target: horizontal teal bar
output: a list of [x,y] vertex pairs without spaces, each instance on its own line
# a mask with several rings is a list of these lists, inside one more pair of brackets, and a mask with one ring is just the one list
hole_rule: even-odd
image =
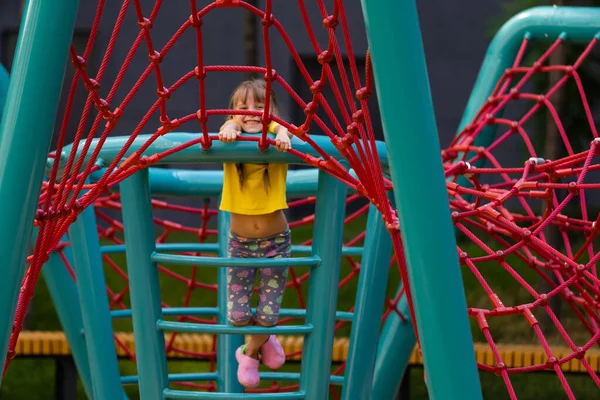
[[[214,316],[218,315],[218,309],[215,307],[175,307],[171,308],[163,308],[161,313],[165,316]],[[111,318],[129,318],[133,315],[131,309],[126,309],[122,310],[115,310],[111,311]]]
[[[215,372],[211,372],[207,373],[184,373],[168,374],[168,382],[196,382],[213,381],[218,378],[218,374]],[[299,381],[300,377],[300,373],[272,372],[262,372],[259,374],[262,381]],[[125,385],[133,385],[139,383],[139,377],[136,375],[132,376],[125,376],[121,377],[121,383]],[[330,384],[342,386],[344,381],[344,376],[330,376]]]
[[[347,256],[362,256],[363,251],[363,247],[353,246],[349,247],[342,247],[342,255]],[[312,246],[300,245],[292,245],[292,254],[312,254]],[[292,235],[293,237],[293,232]]]
[[[165,316],[214,316],[218,315],[218,309],[215,307],[175,307],[171,308],[163,308],[162,313]],[[279,317],[295,317],[302,318],[306,316],[306,310],[302,309],[280,309]],[[111,318],[129,318],[132,316],[132,312],[129,308],[124,310],[115,310],[111,311]],[[337,311],[336,314],[336,320],[352,321],[354,313],[350,312]],[[257,312],[254,308],[252,312]]]
[[[167,252],[172,251],[190,251],[212,253],[216,253],[218,250],[218,244],[214,243],[160,243],[156,245],[157,251],[163,251]],[[124,253],[126,246],[124,245],[106,245],[101,247],[102,254]]]
[[303,392],[262,393],[227,393],[205,392],[196,392],[176,390],[166,389],[163,393],[163,399],[191,399],[193,400],[204,399],[208,400],[213,399],[240,400],[250,400],[254,399],[259,400],[282,400],[305,399],[305,393]]
[[174,322],[159,320],[157,323],[157,329],[164,331],[189,332],[199,333],[222,334],[282,334],[310,334],[313,330],[313,326],[309,324],[300,325],[265,327],[257,326],[240,326],[212,324],[205,324]]
[[[219,375],[215,372],[210,373],[191,373],[169,374],[168,379],[169,382],[188,382],[209,381],[213,381],[217,379]],[[121,384],[126,385],[132,385],[139,384],[139,377],[136,375],[132,376],[125,376],[121,377]]]
[[[161,243],[157,245],[157,251],[171,252],[172,251],[192,251],[210,253],[218,253],[218,244],[214,243]],[[100,247],[103,254],[124,253],[125,251],[125,245],[108,245]],[[292,245],[292,255],[308,255],[312,254],[312,246],[302,245]],[[363,247],[354,246],[350,247],[343,247],[342,254],[346,256],[362,256]]]
[[[272,146],[266,151],[260,150],[256,141],[238,141],[234,143],[225,143],[215,140],[208,151],[204,151],[199,144],[193,145],[164,158],[159,164],[192,163],[221,163],[232,162],[304,164],[304,160],[288,152],[279,152]],[[145,156],[162,153],[167,149],[176,148],[197,140],[203,135],[199,133],[169,132],[168,134],[160,137],[149,146],[144,153]],[[96,164],[102,167],[109,165],[122,150],[131,137],[128,136],[116,136],[107,138],[100,150]],[[311,139],[325,152],[338,160],[345,160],[328,136],[312,134]],[[316,149],[310,144],[294,138],[292,142],[293,148],[302,153],[320,157]],[[383,141],[376,141],[376,147],[383,170],[388,170],[388,161],[386,145]],[[137,136],[126,153],[125,157],[131,155],[149,140],[152,135],[147,134]],[[64,147],[58,158],[60,163],[59,174],[62,174],[72,148],[72,143]],[[87,164],[98,143],[99,139],[97,138],[92,141],[90,149],[87,153],[84,162]],[[47,160],[47,169],[52,167],[55,159],[51,158]],[[79,146],[76,154],[79,158],[83,146]],[[253,136],[260,138],[260,134],[251,135],[247,134],[244,136]]]
[[230,258],[216,257],[188,256],[160,253],[152,253],[152,261],[159,263],[205,267],[234,267],[257,268],[276,268],[299,267],[315,267],[319,265],[321,261],[319,257],[314,256],[310,257],[284,258]]

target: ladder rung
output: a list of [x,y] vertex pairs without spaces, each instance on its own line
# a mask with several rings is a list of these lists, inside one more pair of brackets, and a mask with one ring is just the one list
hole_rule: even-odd
[[[215,372],[209,372],[205,373],[186,373],[168,374],[168,382],[187,382],[210,381],[214,381],[218,379],[218,374]],[[128,384],[139,384],[139,378],[136,374],[132,376],[121,376],[121,384],[125,385]]]
[[236,267],[259,268],[275,268],[298,267],[314,267],[319,265],[321,261],[320,257],[313,256],[307,257],[285,258],[232,258],[216,257],[194,256],[188,256],[155,252],[152,255],[152,261],[159,263],[196,266],[201,267]]
[[200,333],[223,334],[278,334],[282,335],[289,334],[310,334],[313,329],[313,325],[309,324],[301,325],[279,326],[270,327],[252,326],[238,326],[228,325],[206,324],[175,322],[159,320],[157,323],[157,329],[164,331],[189,332]]
[[[171,252],[176,251],[192,251],[210,253],[214,253],[218,252],[219,246],[215,243],[157,243],[156,246],[156,250],[161,251]],[[127,245],[106,245],[101,247],[102,254],[124,253]]]
[[[219,249],[219,245],[216,243],[187,243],[160,243],[156,244],[156,250],[160,252],[193,251],[207,253],[217,253]],[[102,254],[123,253],[125,252],[126,246],[124,245],[103,245],[101,249]],[[361,256],[363,252],[363,247],[357,246],[342,247],[342,255],[347,256]],[[312,254],[312,246],[306,245],[292,245],[292,254]]]
[[[163,316],[216,316],[220,313],[217,307],[164,307],[162,311]],[[293,309],[281,308],[279,314],[280,317],[285,317],[306,318],[306,309]],[[122,310],[112,310],[110,314],[112,318],[132,318],[132,309],[124,309]],[[336,311],[335,320],[347,320],[351,321],[353,318],[353,312]],[[256,309],[252,307],[252,312],[256,314]]]
[[305,399],[305,392],[299,392],[265,393],[228,393],[206,392],[196,392],[177,390],[166,389],[163,393],[163,399],[204,399],[208,400],[213,399],[242,400],[248,400],[252,399],[261,400],[263,399],[268,400],[280,400]]

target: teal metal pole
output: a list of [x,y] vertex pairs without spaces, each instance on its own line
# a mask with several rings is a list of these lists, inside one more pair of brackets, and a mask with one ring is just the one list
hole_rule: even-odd
[[[507,68],[512,66],[523,39],[527,36],[536,41],[555,41],[561,34],[566,33],[568,41],[583,42],[589,42],[600,30],[600,7],[571,7],[539,6],[521,12],[507,21],[496,34],[490,45],[464,112],[458,131],[462,131],[473,119],[492,92],[497,83]],[[489,143],[495,131],[489,132],[485,129],[481,142],[485,145]]]
[[9,75],[4,66],[0,64],[0,120],[1,122],[4,107],[6,100],[9,82]]
[[165,348],[164,334],[157,327],[157,322],[162,319],[162,312],[158,268],[151,258],[152,254],[155,250],[155,233],[152,215],[151,198],[148,181],[148,169],[142,169],[121,183],[122,216],[124,227],[133,327],[136,346],[136,362],[139,378],[140,398],[147,400],[158,400],[163,398],[163,391],[168,388],[168,375]]
[[[438,138],[415,0],[362,1],[385,137],[389,154],[390,169],[405,248],[408,272],[430,395],[431,399],[458,400],[482,398],[461,274],[445,185]],[[435,240],[432,240],[432,232],[425,228],[429,225],[435,229]],[[397,134],[398,123],[406,134]]]
[[[217,387],[219,392],[228,393],[244,393],[244,389],[237,379],[237,361],[235,357],[235,353],[237,349],[244,344],[244,335],[217,335]],[[218,268],[218,301],[218,324],[230,324],[227,317],[227,268]],[[228,257],[228,238],[230,215],[228,212],[219,211],[218,218],[218,257]]]
[[[86,346],[85,336],[82,335],[83,325],[82,315],[76,286],[74,280],[69,273],[65,265],[57,252],[52,252],[47,263],[42,267],[42,272],[60,322],[66,337],[82,383],[88,398],[93,398],[93,392],[89,361]],[[70,247],[64,247],[63,253],[67,261],[72,266],[74,265]],[[63,242],[69,241],[67,237],[64,237]]]
[[124,393],[120,384],[120,376],[108,300],[106,290],[106,282],[104,274],[95,216],[93,207],[86,207],[69,229],[69,235],[73,257],[77,288],[83,324],[92,381],[92,386],[95,399],[124,399]]
[[0,220],[2,224],[0,231],[0,252],[3,256],[0,285],[0,366],[4,366],[21,282],[24,274],[25,263],[32,233],[34,217],[52,132],[78,5],[78,0],[30,0],[23,15],[4,112],[0,125]]
[[306,393],[305,399],[319,400],[328,398],[334,331],[340,269],[347,187],[339,181],[321,170],[319,176],[313,233],[313,254],[321,258],[321,264],[317,267],[312,267],[310,272],[306,318],[306,323],[314,326],[314,331],[305,337],[301,367],[300,390]]
[[[402,379],[407,369],[408,364],[416,343],[416,339],[407,301],[406,296],[403,296],[397,306],[398,311],[407,319],[404,322],[396,312],[392,312],[387,318],[381,333],[377,351],[377,358],[373,377],[373,381],[371,397],[374,399],[386,399],[409,400],[407,399],[397,399],[396,396],[401,385]],[[399,286],[398,295],[403,286]]]
[[381,397],[372,397],[371,391],[376,358],[379,334],[392,252],[392,244],[390,235],[386,228],[382,217],[374,205],[371,205],[369,211],[363,258],[361,264],[361,270],[358,283],[351,334],[342,395],[342,399],[381,399]]

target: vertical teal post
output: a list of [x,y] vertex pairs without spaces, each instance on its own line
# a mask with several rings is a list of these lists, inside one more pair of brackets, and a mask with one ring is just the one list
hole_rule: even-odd
[[73,256],[75,274],[81,312],[92,380],[92,386],[95,399],[124,399],[124,394],[120,382],[120,376],[108,300],[106,290],[106,282],[104,274],[95,216],[93,206],[89,206],[83,211],[69,229],[69,235]]
[[[342,395],[342,399],[350,400],[359,398],[366,400],[371,398],[371,391],[376,358],[379,334],[392,252],[392,244],[390,235],[386,228],[382,217],[374,205],[370,205],[366,235],[357,290],[351,334]],[[397,372],[393,370],[389,372]],[[378,399],[382,397],[374,397]]]
[[[457,400],[476,400],[482,398],[466,306],[466,302],[445,185],[438,138],[415,0],[402,0],[374,1],[362,0],[385,137],[389,154],[390,168],[407,259],[407,265],[427,379],[430,397],[434,399]],[[398,130],[398,124],[402,125],[402,136]]]
[[313,332],[305,337],[301,367],[300,384],[300,390],[306,393],[305,399],[328,399],[330,373],[334,335],[335,318],[340,270],[347,188],[346,186],[325,172],[319,170],[319,176],[313,233],[313,254],[321,258],[320,265],[311,269],[309,281],[306,317],[306,323],[314,326]]
[[[217,335],[217,373],[218,377],[217,386],[219,392],[230,393],[243,393],[244,389],[237,379],[237,361],[235,357],[235,352],[244,342],[244,335],[222,335]],[[219,324],[229,324],[227,316],[227,268],[218,268],[218,275],[218,321]],[[219,211],[218,218],[218,257],[228,257],[228,237],[230,216],[229,212]]]
[[78,5],[78,0],[30,0],[23,15],[4,112],[0,124],[0,222],[0,253],[4,256],[0,272],[0,366],[4,366],[21,281],[24,274],[25,262],[33,229],[33,222],[53,127]]
[[158,267],[151,259],[156,247],[154,226],[152,216],[151,198],[148,180],[148,169],[142,169],[124,181],[120,185],[121,191],[122,213],[124,228],[132,316],[139,382],[140,398],[147,400],[158,400],[163,398],[163,391],[168,388],[168,376],[165,349],[164,333],[157,328],[157,322],[162,319],[162,311]]
[[[395,398],[400,388],[404,374],[406,373],[409,361],[416,343],[416,339],[407,301],[406,296],[403,296],[397,306],[398,311],[407,319],[404,322],[396,312],[392,312],[387,318],[381,333],[377,351],[377,357],[373,377],[371,399],[391,399]],[[400,286],[396,295],[400,293],[402,286]],[[401,400],[409,400],[402,398]]]
[[[47,263],[42,267],[42,272],[60,322],[70,347],[76,367],[86,393],[89,398],[93,398],[93,392],[89,361],[86,346],[85,336],[81,333],[84,328],[77,290],[74,280],[69,273],[65,265],[57,252],[52,252]],[[70,247],[65,247],[63,252],[68,262],[73,266],[72,256]],[[63,241],[69,241],[66,236]]]

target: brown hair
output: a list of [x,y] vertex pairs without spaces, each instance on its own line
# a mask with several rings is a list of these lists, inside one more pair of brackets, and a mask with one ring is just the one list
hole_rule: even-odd
[[[252,97],[255,103],[265,103],[266,87],[266,82],[263,80],[258,80],[252,79],[241,82],[234,90],[229,101],[229,109],[233,109],[238,101],[243,100],[245,103],[250,95]],[[279,111],[279,105],[275,93],[271,88],[270,99],[270,105],[269,109],[272,114],[278,115]],[[242,163],[236,163],[236,168],[238,175],[240,187],[244,190],[244,172]],[[264,186],[266,191],[268,191],[269,185],[268,164],[263,164],[267,166],[264,172]],[[227,120],[234,118],[231,115],[227,117]]]

